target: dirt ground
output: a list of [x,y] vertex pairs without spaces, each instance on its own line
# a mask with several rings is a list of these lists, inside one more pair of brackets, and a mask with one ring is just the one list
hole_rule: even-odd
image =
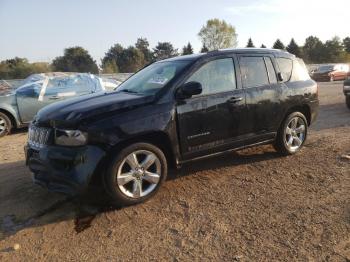
[[[92,204],[91,199],[68,199],[64,196],[48,192],[32,183],[30,173],[24,164],[23,146],[26,141],[26,131],[21,131],[0,140],[0,261],[30,261],[47,260],[51,261],[68,260],[72,261],[131,260],[157,260],[178,261],[182,260],[277,261],[350,261],[350,160],[346,157],[350,152],[350,112],[345,106],[341,83],[321,83],[319,91],[321,104],[319,118],[312,127],[304,148],[295,156],[281,157],[269,146],[263,146],[191,164],[172,174],[158,194],[147,203],[118,210],[114,210]],[[92,191],[93,199],[101,193]]]

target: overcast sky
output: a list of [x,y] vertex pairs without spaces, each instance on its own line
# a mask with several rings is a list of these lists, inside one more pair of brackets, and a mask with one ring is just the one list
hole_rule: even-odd
[[78,45],[86,48],[98,63],[105,53],[113,44],[118,43],[127,46],[135,43],[138,37],[146,37],[153,48],[158,41],[170,41],[176,48],[180,48],[190,41],[198,53],[201,45],[197,35],[202,25],[210,18],[224,19],[235,27],[238,35],[238,45],[243,48],[251,36],[254,44],[259,47],[262,43],[270,47],[278,37],[287,45],[292,36],[301,46],[308,35],[315,35],[324,41],[337,35],[343,38],[350,35],[350,21],[349,16],[350,0],[334,0],[330,1],[312,0],[268,0],[264,1],[244,0],[233,1],[223,0],[175,0],[171,1],[161,0],[64,0],[0,0],[0,60],[11,58],[16,56],[25,57],[32,61],[50,61],[57,56],[62,54],[64,48]]

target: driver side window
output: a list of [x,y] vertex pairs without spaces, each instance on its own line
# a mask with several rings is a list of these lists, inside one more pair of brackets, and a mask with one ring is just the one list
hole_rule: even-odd
[[232,58],[222,58],[224,59],[219,59],[211,61],[205,64],[201,67],[195,72],[193,74],[185,83],[192,82],[199,82],[202,86],[203,91],[202,91],[201,95],[205,95],[212,94],[229,91],[236,89],[236,82],[234,64]]

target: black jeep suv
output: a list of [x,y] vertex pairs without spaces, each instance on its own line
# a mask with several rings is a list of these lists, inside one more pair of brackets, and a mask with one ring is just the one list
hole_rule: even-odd
[[350,75],[346,81],[345,79],[343,86],[343,90],[345,97],[347,107],[350,109]]
[[310,79],[303,61],[286,52],[266,49],[233,49],[173,58],[151,64],[125,81],[115,92],[86,96],[50,105],[39,111],[29,129],[28,143],[25,150],[27,163],[33,174],[34,182],[47,187],[49,190],[75,194],[85,189],[90,184],[101,179],[106,191],[117,205],[128,205],[142,202],[155,194],[165,179],[169,168],[178,167],[183,163],[235,150],[257,145],[272,143],[278,151],[285,155],[296,153],[306,140],[308,127],[315,119],[318,111],[318,95],[317,84]]

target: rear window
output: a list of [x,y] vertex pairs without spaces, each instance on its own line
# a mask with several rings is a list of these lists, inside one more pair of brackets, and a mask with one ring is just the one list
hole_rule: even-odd
[[263,57],[241,57],[240,60],[240,66],[242,78],[243,86],[245,88],[261,86],[270,84],[269,83],[268,76],[265,64],[264,59]]
[[302,59],[297,59],[293,61],[294,65],[293,66],[293,71],[291,81],[302,81],[309,80],[310,78],[306,67],[305,64]]
[[290,81],[292,73],[293,65],[293,63],[291,59],[285,58],[276,58],[278,64],[284,81],[286,82]]

